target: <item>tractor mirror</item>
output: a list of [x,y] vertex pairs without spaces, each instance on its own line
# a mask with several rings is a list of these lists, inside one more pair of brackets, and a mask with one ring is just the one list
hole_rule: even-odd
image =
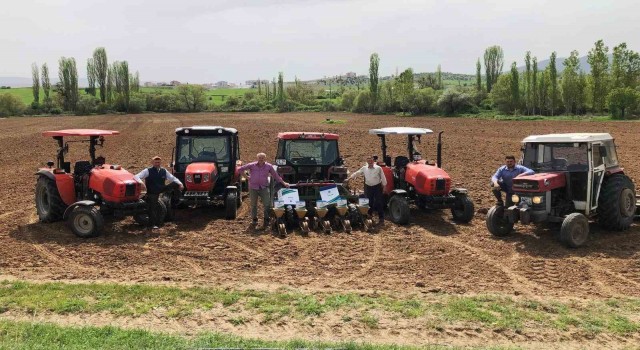
[[344,164],[344,161],[342,157],[338,157],[336,161],[336,165],[340,166]]
[[600,145],[599,148],[599,152],[601,157],[606,157],[608,156],[607,151],[607,150],[606,146],[602,145]]
[[105,140],[104,136],[100,136],[98,139],[99,145],[100,146],[102,147]]
[[50,168],[52,168],[53,167],[55,163],[51,160],[50,160],[45,164]]

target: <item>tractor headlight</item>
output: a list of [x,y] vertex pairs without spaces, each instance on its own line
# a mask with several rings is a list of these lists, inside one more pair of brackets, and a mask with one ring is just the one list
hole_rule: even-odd
[[516,194],[513,194],[511,198],[512,202],[517,203],[520,201],[520,197]]
[[534,196],[532,199],[532,203],[535,204],[541,204],[543,199],[543,197],[541,196]]
[[204,175],[203,173],[203,182],[208,182],[210,179],[210,175],[209,173],[205,173]]
[[186,174],[185,177],[186,181],[189,182],[193,182],[193,179],[192,174]]

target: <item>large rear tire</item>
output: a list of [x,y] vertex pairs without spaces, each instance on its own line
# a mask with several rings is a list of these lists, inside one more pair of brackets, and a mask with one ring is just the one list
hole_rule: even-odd
[[455,206],[451,210],[453,217],[454,221],[462,223],[469,223],[473,218],[475,211],[474,204],[468,196],[464,195],[460,195],[456,198],[457,200]]
[[602,186],[598,203],[597,214],[597,220],[599,225],[604,228],[619,231],[628,229],[632,225],[635,214],[636,208],[635,188],[633,183],[625,174],[614,174],[605,179]]
[[62,220],[66,206],[62,200],[56,185],[54,181],[44,176],[40,176],[37,182],[35,190],[35,201],[37,213],[40,221],[43,222],[52,222]]
[[572,213],[563,220],[560,233],[560,240],[567,246],[573,248],[579,247],[585,244],[589,237],[589,222],[586,216],[580,213]]
[[101,234],[104,223],[103,217],[98,208],[91,206],[76,206],[71,212],[67,220],[67,223],[74,234],[79,237],[84,238],[88,238],[95,237]]
[[410,217],[410,210],[409,205],[405,197],[399,195],[395,195],[390,199],[389,204],[389,208],[391,219],[394,223],[401,225],[408,224]]
[[499,237],[503,237],[508,235],[512,232],[514,224],[510,223],[504,217],[504,206],[493,206],[488,212],[486,218],[486,224],[487,228],[492,235]]
[[237,194],[234,192],[229,192],[225,200],[225,218],[229,220],[233,220],[237,218],[238,207],[237,202]]

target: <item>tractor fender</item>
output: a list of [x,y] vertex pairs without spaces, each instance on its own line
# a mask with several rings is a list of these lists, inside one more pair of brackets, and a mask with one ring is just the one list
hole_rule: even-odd
[[82,200],[74,203],[67,207],[67,208],[64,213],[63,218],[65,220],[67,219],[69,214],[77,207],[82,206],[95,206],[96,202],[89,200]]
[[468,195],[468,190],[464,188],[455,188],[451,190],[451,195],[457,196],[458,195],[464,195],[464,196]]
[[50,179],[50,180],[55,181],[55,177],[51,171],[47,171],[47,170],[42,169],[40,170],[33,175],[41,176],[45,176]]
[[225,193],[236,192],[238,187],[234,185],[230,185],[225,188]]
[[390,196],[394,196],[399,195],[405,197],[407,196],[407,191],[402,189],[393,189],[395,190],[391,191]]

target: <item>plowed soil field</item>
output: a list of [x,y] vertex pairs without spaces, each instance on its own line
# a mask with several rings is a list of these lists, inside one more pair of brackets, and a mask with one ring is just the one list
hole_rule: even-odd
[[[306,291],[381,291],[396,294],[413,294],[431,290],[447,293],[502,293],[511,295],[595,298],[625,296],[640,297],[640,228],[637,221],[629,231],[609,232],[591,224],[592,236],[586,247],[575,249],[563,248],[552,226],[518,227],[517,233],[502,239],[492,237],[485,228],[484,213],[495,201],[488,188],[489,178],[507,154],[518,154],[522,138],[531,134],[566,132],[608,132],[615,136],[620,161],[632,179],[640,179],[640,124],[633,122],[600,122],[496,121],[456,118],[407,117],[333,114],[331,118],[345,120],[344,124],[323,124],[327,114],[166,114],[10,119],[0,120],[0,179],[0,275],[33,280],[90,280],[128,282],[148,282],[268,288],[287,286]],[[412,207],[411,225],[399,226],[390,223],[374,234],[362,232],[300,235],[295,233],[283,238],[250,227],[248,202],[243,203],[238,220],[226,221],[219,207],[180,210],[175,221],[156,231],[144,230],[130,219],[107,223],[104,236],[86,240],[75,237],[63,223],[38,224],[34,203],[35,170],[56,155],[53,139],[40,136],[44,130],[74,128],[120,129],[121,135],[108,138],[104,148],[99,150],[110,163],[121,164],[134,173],[143,169],[155,154],[170,159],[177,126],[220,125],[238,128],[240,135],[242,160],[251,161],[263,150],[273,159],[278,131],[322,131],[340,133],[340,149],[351,172],[363,164],[366,155],[380,153],[377,137],[367,134],[370,128],[390,126],[411,126],[443,131],[443,166],[460,186],[468,189],[476,207],[476,216],[470,224],[454,224],[449,211],[423,213]],[[424,137],[420,149],[427,159],[435,159],[436,136]],[[70,159],[86,158],[86,144],[71,144]],[[394,156],[405,151],[404,139],[390,138],[389,149]]]

